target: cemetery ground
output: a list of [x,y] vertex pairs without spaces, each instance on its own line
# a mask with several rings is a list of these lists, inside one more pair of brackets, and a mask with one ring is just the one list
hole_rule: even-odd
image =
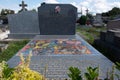
[[20,41],[15,41],[5,42],[1,41],[0,43],[4,44],[8,44],[8,45],[7,49],[6,49],[2,51],[1,49],[0,54],[0,62],[4,61],[8,61],[12,56],[13,58],[13,54],[14,56],[16,52],[17,52],[29,42],[29,40],[24,40]]
[[[88,42],[92,45],[94,44],[94,40],[99,37],[100,33],[100,31],[107,29],[104,27],[100,28],[90,27],[91,28],[86,27],[88,28],[77,26],[77,30],[76,28],[77,32],[77,34],[78,34],[82,37]],[[4,59],[4,61],[8,61],[12,56],[16,54],[16,52],[17,52],[30,41],[28,40],[24,40],[20,41],[13,41],[8,43],[9,45],[9,47],[0,54],[0,61],[1,63]],[[73,68],[76,73],[76,70],[80,71],[78,69],[74,68],[74,66],[68,69],[71,70]],[[97,68],[96,67],[95,74],[98,74],[96,71],[99,69]],[[10,55],[7,54],[8,52],[9,54]],[[61,80],[63,80],[62,78]],[[89,68],[90,70],[90,67]]]
[[[94,47],[97,47],[95,46],[94,45],[94,41],[95,39],[99,38],[100,34],[100,31],[106,30],[106,27],[102,27],[98,28],[94,27],[85,27],[77,26],[76,28],[77,34],[78,34],[90,44],[94,46]],[[2,51],[0,55],[1,55],[0,58],[0,62],[3,60],[8,61],[15,53],[16,55],[16,51],[17,52],[29,42],[29,40],[20,40],[18,41],[11,41],[6,43],[6,42],[1,41],[0,43],[4,43],[9,45],[9,46],[6,50]],[[97,49],[101,51],[101,50],[98,46]],[[106,52],[104,51],[106,50],[102,50],[102,53]],[[6,54],[9,53],[9,55]]]
[[104,27],[90,27],[80,26],[79,24],[79,27],[78,25],[76,30],[78,34],[90,44],[105,56],[111,60],[112,62],[117,63],[115,62],[120,62],[120,61],[116,59],[116,57],[111,54],[115,54],[113,52],[109,51],[109,49],[107,47],[99,45],[100,46],[96,45],[96,41],[99,40],[100,36],[100,32],[103,31],[104,31],[108,28]]
[[83,38],[89,43],[92,45],[94,42],[94,40],[100,37],[100,31],[102,31],[106,30],[106,27],[95,27],[83,26],[79,26],[81,25],[77,26],[76,30],[79,35]]

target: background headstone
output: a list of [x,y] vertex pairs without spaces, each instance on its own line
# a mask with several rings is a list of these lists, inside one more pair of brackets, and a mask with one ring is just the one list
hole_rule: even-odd
[[108,22],[107,27],[107,31],[104,32],[103,30],[100,34],[100,40],[102,40],[104,42],[110,43],[112,47],[113,46],[120,48],[119,44],[120,46],[120,19],[117,20],[112,20]]
[[104,24],[102,19],[102,15],[98,13],[97,13],[95,17],[95,19],[93,23],[93,26],[98,27],[102,27]]
[[120,19],[116,20],[112,20],[108,22],[107,26],[107,30],[111,30],[111,29],[115,30],[119,30],[120,32]]
[[40,34],[43,35],[74,35],[75,33],[75,26],[77,15],[77,8],[69,4],[45,4],[41,5],[38,9],[39,20]]
[[24,39],[29,38],[33,38],[35,35],[40,34],[39,28],[38,17],[38,13],[34,11],[26,11],[16,14],[8,15],[9,27],[10,31],[9,38],[13,38],[15,39],[18,38],[16,39],[26,38]]

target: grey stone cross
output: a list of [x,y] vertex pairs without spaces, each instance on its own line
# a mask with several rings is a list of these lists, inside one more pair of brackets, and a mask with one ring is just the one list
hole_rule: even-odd
[[25,11],[25,7],[27,7],[27,3],[26,5],[24,2],[23,0],[21,4],[18,5],[23,8],[21,9],[24,11]]

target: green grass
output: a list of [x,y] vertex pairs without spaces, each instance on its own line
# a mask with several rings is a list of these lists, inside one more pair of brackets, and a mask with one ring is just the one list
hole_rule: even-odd
[[89,27],[90,28],[86,27],[77,26],[76,32],[77,31],[78,32],[82,35],[83,35],[85,40],[91,44],[93,44],[94,40],[95,39],[99,37],[100,35],[100,31],[106,30],[106,28],[104,27],[101,28]]
[[120,61],[118,61],[114,55],[113,56],[114,52],[110,51],[108,48],[103,45],[104,46],[100,45],[98,45],[93,41],[98,38],[99,38],[100,34],[100,31],[103,31],[107,29],[105,27],[99,28],[92,27],[90,28],[86,27],[82,27],[78,26],[77,28],[77,32],[79,32],[85,40],[89,43],[95,48],[99,51],[105,56],[111,60],[111,61],[116,62],[116,61],[120,62]]
[[1,53],[0,54],[0,62],[4,61],[2,60],[7,61],[14,55],[23,47],[28,43],[28,40],[24,40],[22,41],[17,41],[11,42],[7,45],[9,45],[8,48]]

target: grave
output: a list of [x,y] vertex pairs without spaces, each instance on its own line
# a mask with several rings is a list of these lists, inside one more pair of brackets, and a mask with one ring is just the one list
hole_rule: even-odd
[[109,67],[110,71],[113,63],[96,50],[79,36],[79,35],[72,35],[67,36],[61,35],[57,36],[53,35],[38,35],[32,40],[24,47],[14,56],[8,61],[8,63],[10,67],[14,67],[20,63],[19,55],[22,54],[25,56],[29,55],[29,52],[32,51],[32,54],[30,66],[31,69],[39,72],[43,74],[44,74],[45,68],[47,66],[46,73],[45,77],[51,79],[64,80],[66,77],[68,80],[67,71],[68,73],[68,68],[71,66],[78,67],[81,71],[82,69],[82,75],[84,71],[85,72],[87,67],[90,66],[95,67],[99,66],[100,68],[100,78],[104,78],[106,77],[106,73]]
[[120,19],[116,19],[118,20],[112,20],[108,22],[107,26],[107,30],[114,30],[118,29],[120,32]]
[[41,5],[38,9],[39,21],[40,26],[39,24],[40,30],[40,34],[43,35],[75,35],[75,26],[77,15],[77,8],[73,6],[70,4],[45,4]]
[[120,51],[120,19],[116,19],[118,20],[113,20],[108,22],[107,26],[107,30],[106,31],[102,31],[100,34],[100,40],[98,40],[97,39],[96,44],[105,48],[109,50],[106,52],[110,53],[105,55],[109,55],[110,58],[111,56],[112,61],[117,62],[119,62],[120,60],[120,53],[119,55]]
[[97,13],[95,17],[95,19],[93,23],[93,26],[98,27],[102,27],[104,24],[102,19],[102,15],[98,13]]
[[110,43],[114,45],[116,44],[115,37],[116,36],[118,36],[119,38],[120,32],[120,23],[119,25],[120,21],[120,20],[111,20],[113,21],[109,21],[107,25],[107,31],[105,31],[101,32],[101,36],[100,34],[101,38],[99,38],[103,41]]
[[[69,4],[42,4],[42,6],[38,8],[39,21],[40,33],[42,35],[38,35],[34,37],[31,41],[14,55],[8,62],[8,63],[10,67],[14,67],[18,65],[20,62],[19,55],[22,54],[26,57],[31,51],[32,53],[32,55],[30,64],[30,68],[43,74],[46,78],[50,79],[63,80],[67,78],[68,80],[67,71],[68,73],[68,68],[71,66],[77,67],[82,70],[82,75],[84,71],[85,72],[87,67],[90,66],[95,67],[99,66],[100,68],[100,78],[106,78],[106,73],[109,67],[110,71],[112,69],[112,65],[113,63],[105,57],[95,49],[79,36],[80,35],[75,34],[75,22],[77,13],[77,9],[71,5]],[[59,10],[56,11],[56,8],[57,9]],[[46,67],[46,71],[45,69]]]
[[8,19],[9,23],[10,35],[9,33],[8,38],[13,39],[29,39],[30,37],[30,39],[34,37],[36,35],[40,34],[39,28],[38,17],[38,13],[34,11],[24,11],[17,14],[14,14],[8,15]]

